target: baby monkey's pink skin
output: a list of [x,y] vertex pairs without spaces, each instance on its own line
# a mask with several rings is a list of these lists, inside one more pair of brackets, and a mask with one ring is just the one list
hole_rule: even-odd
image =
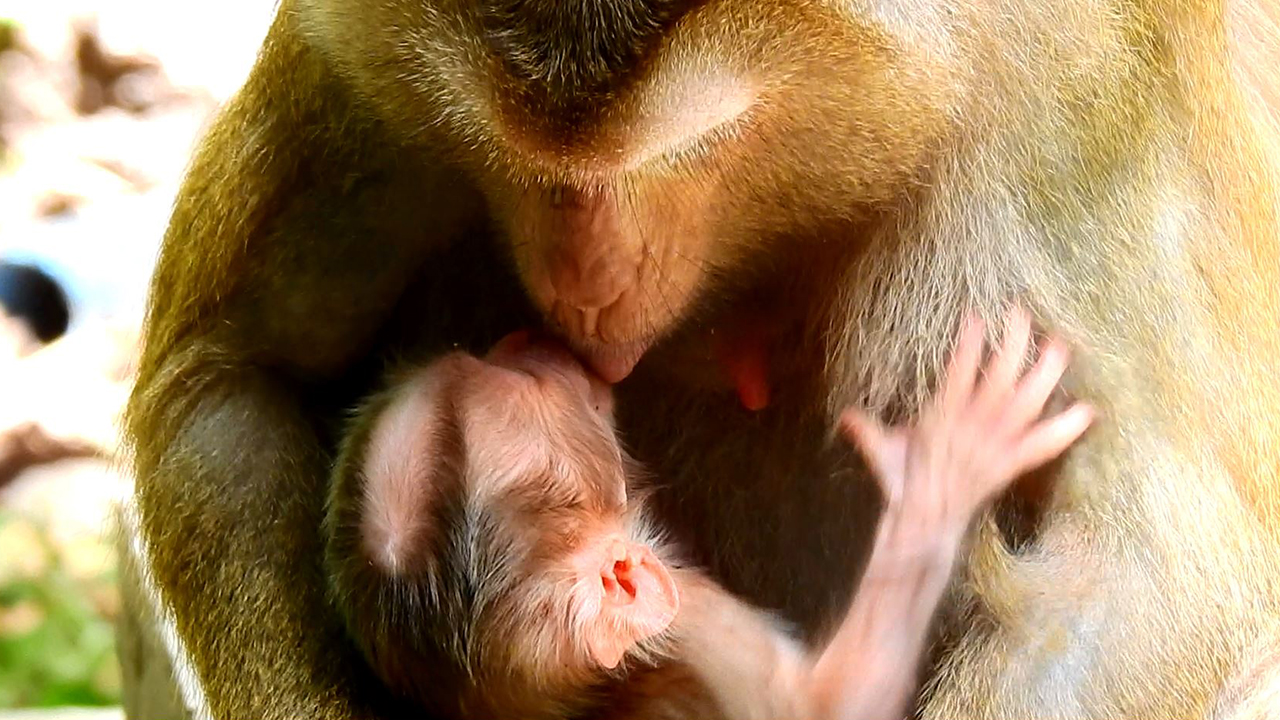
[[[912,425],[890,428],[853,409],[843,417],[844,431],[867,458],[886,500],[865,576],[843,623],[823,649],[805,651],[764,615],[736,600],[698,571],[675,564],[676,554],[645,526],[642,503],[627,494],[628,462],[613,432],[610,388],[558,345],[517,334],[500,341],[484,359],[456,353],[432,363],[394,391],[393,401],[376,417],[364,461],[363,545],[372,563],[388,576],[411,576],[431,564],[422,549],[438,531],[432,483],[441,477],[431,442],[447,419],[460,431],[464,496],[500,512],[524,566],[510,569],[524,578],[499,616],[519,619],[497,628],[476,627],[474,641],[521,648],[505,655],[505,677],[524,675],[529,681],[478,694],[487,698],[512,697],[509,708],[488,699],[487,712],[497,716],[554,716],[558,709],[572,707],[628,656],[636,654],[659,668],[636,676],[611,716],[643,718],[827,718],[881,720],[902,716],[912,694],[928,627],[953,569],[958,547],[977,512],[1018,476],[1058,456],[1086,430],[1094,415],[1082,404],[1042,420],[1041,415],[1067,364],[1067,351],[1059,341],[1048,342],[1027,374],[1020,373],[1031,337],[1029,315],[1018,309],[1010,314],[1003,343],[980,376],[985,330],[976,318],[966,321],[938,396]],[[572,697],[530,698],[531,688],[549,688]],[[697,695],[667,692],[671,683],[699,686]]]

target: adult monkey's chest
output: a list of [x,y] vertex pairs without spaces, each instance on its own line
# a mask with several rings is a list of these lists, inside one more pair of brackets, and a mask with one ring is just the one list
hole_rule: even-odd
[[774,387],[772,404],[760,411],[746,411],[731,391],[695,389],[662,383],[664,369],[643,366],[618,389],[618,420],[624,443],[649,473],[655,489],[654,504],[663,523],[692,561],[706,568],[731,591],[797,625],[810,640],[846,606],[867,553],[879,506],[879,496],[856,453],[832,435],[819,401],[791,394],[787,386]]
[[[790,313],[809,302],[773,287],[753,289],[693,315],[641,362],[635,373],[617,387],[617,419],[622,441],[643,467],[656,488],[655,505],[665,526],[693,561],[707,568],[735,593],[800,625],[809,635],[846,606],[866,552],[880,500],[855,453],[833,437],[819,393],[823,349],[803,345],[787,327],[772,337],[779,374],[766,409],[755,411],[744,409],[716,354],[717,339],[785,294]],[[379,338],[379,350],[354,377],[353,387],[376,387],[388,366],[423,361],[457,347],[480,353],[505,332],[541,323],[500,246],[501,238],[481,231],[439,253],[422,266]]]

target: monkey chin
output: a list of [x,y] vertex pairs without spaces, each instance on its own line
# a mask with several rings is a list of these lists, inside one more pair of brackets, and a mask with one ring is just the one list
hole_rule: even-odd
[[[715,350],[717,364],[722,377],[735,391],[743,408],[752,412],[763,410],[770,405],[772,392],[767,340],[753,333],[735,339],[717,343]],[[576,355],[599,378],[611,385],[624,381],[656,341],[657,335],[642,340],[609,344],[579,340],[566,340]]]

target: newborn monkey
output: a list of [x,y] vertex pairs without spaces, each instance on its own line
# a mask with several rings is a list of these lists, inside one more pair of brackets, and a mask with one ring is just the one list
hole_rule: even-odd
[[[1046,420],[1039,416],[1067,364],[1064,346],[1051,341],[1024,378],[1019,373],[1030,338],[1029,318],[1020,311],[1011,316],[1010,329],[979,382],[984,327],[972,319],[962,331],[940,394],[913,426],[889,429],[855,411],[845,414],[845,432],[868,458],[886,501],[865,576],[845,619],[825,647],[811,653],[783,633],[767,616],[732,597],[698,571],[682,565],[676,552],[646,519],[643,493],[627,484],[637,473],[614,435],[610,389],[559,346],[517,334],[504,339],[483,359],[455,352],[419,370],[365,407],[337,466],[330,506],[328,555],[339,605],[371,665],[391,688],[448,717],[563,717],[586,711],[616,679],[611,717],[660,718],[888,718],[902,715],[910,698],[930,621],[948,581],[960,541],[977,510],[1015,477],[1057,456],[1089,426],[1092,410],[1080,404]],[[620,682],[623,659],[642,670]],[[669,692],[675,683],[697,692]]]

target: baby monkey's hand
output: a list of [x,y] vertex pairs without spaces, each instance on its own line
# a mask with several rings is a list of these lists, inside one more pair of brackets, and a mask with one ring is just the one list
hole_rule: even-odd
[[1058,456],[1087,429],[1093,418],[1093,409],[1081,403],[1051,417],[1041,418],[1046,403],[1066,368],[1068,354],[1064,345],[1054,339],[1044,347],[1036,364],[1024,376],[1019,372],[1031,338],[1030,317],[1020,308],[1010,313],[1003,343],[978,379],[986,329],[975,317],[966,321],[939,392],[911,426],[888,428],[859,410],[849,410],[842,418],[843,430],[864,454],[885,496],[885,506],[864,575],[843,624],[816,661],[811,678],[816,718],[872,718],[901,717],[915,686],[915,676],[930,624],[955,564],[957,546],[977,511],[1016,477]]
[[865,456],[886,498],[880,529],[881,540],[904,553],[900,560],[957,544],[978,510],[1019,476],[1057,457],[1087,429],[1093,418],[1093,408],[1079,402],[1057,415],[1041,418],[1046,403],[1066,368],[1069,352],[1059,340],[1051,339],[1043,348],[1036,364],[1023,376],[1020,371],[1031,337],[1031,320],[1026,310],[1019,308],[1009,312],[1003,343],[979,378],[985,331],[982,321],[972,316],[966,321],[939,392],[913,425],[889,428],[859,410],[849,410],[842,418],[843,430]]

